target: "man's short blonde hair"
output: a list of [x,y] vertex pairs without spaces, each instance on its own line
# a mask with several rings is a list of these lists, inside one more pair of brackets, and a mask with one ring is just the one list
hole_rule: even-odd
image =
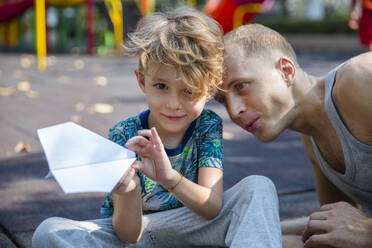
[[285,38],[277,32],[271,29],[260,24],[247,24],[240,27],[232,31],[225,35],[224,40],[225,44],[236,44],[241,46],[245,52],[247,57],[253,56],[262,52],[276,51],[280,52],[284,56],[286,56],[292,60],[298,66],[296,55],[293,48]]
[[124,53],[128,55],[139,56],[139,71],[145,74],[153,72],[155,65],[169,65],[175,68],[177,72],[188,88],[195,99],[204,96],[211,97],[222,82],[223,66],[223,35],[220,26],[212,19],[193,9],[186,7],[181,7],[165,13],[155,13],[151,16],[143,18],[139,23],[135,32],[129,35],[129,39],[124,45]]

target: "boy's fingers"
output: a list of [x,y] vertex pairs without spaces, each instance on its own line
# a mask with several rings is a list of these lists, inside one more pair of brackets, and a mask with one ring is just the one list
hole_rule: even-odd
[[123,175],[118,184],[125,184],[127,178],[131,176],[131,168],[129,168],[124,175]]
[[126,183],[129,183],[125,181],[127,180],[126,179],[129,177],[134,177],[132,176],[131,175],[131,168],[129,168],[119,181],[115,187],[113,191],[119,188],[121,185],[126,186]]
[[157,132],[155,127],[154,127],[152,128],[151,129],[151,133],[153,138],[152,141],[155,146],[161,149],[163,148],[163,144],[160,138],[160,137]]
[[150,138],[151,140],[152,136],[151,130],[147,129],[143,129],[138,131],[138,135],[144,136]]
[[151,142],[146,139],[140,136],[136,136],[129,140],[128,141],[125,145],[128,149],[138,154],[142,155],[143,149]]
[[132,138],[127,141],[125,145],[127,147],[131,145],[135,145],[144,146],[148,144],[150,142],[147,139],[141,136],[136,136]]
[[140,161],[136,160],[132,165],[131,167],[136,170],[137,170],[141,171],[142,165],[143,163]]
[[122,183],[124,186],[128,186],[131,180],[132,180],[135,173],[135,170],[134,169],[130,167],[128,170],[127,174],[123,179]]

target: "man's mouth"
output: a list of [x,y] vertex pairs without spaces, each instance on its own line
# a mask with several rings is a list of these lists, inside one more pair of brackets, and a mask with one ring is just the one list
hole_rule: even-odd
[[260,118],[259,117],[254,120],[249,122],[248,122],[246,126],[245,125],[245,130],[249,131],[247,132],[252,132],[256,130],[259,126],[259,122]]

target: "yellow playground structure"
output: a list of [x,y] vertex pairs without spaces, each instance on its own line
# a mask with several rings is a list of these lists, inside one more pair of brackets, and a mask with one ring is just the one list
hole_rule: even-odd
[[[38,67],[40,72],[46,70],[47,38],[46,11],[47,7],[63,8],[68,7],[84,6],[85,44],[87,53],[94,54],[94,41],[95,27],[94,8],[96,4],[103,4],[112,24],[114,45],[118,50],[123,42],[124,33],[123,24],[123,3],[131,2],[137,6],[141,16],[151,15],[155,10],[156,4],[155,0],[6,0],[8,1],[0,0],[0,40],[8,46],[16,46],[20,33],[18,28],[19,24],[19,19],[26,10],[34,7],[35,19],[35,46],[38,59]],[[218,21],[223,29],[225,33],[252,20],[256,14],[267,11],[272,7],[274,0],[205,0],[203,8],[205,13]],[[187,4],[195,8],[200,1],[194,0],[187,0]]]

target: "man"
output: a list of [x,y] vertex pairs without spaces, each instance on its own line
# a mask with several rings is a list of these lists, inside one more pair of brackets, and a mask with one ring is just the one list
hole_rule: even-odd
[[[308,74],[301,69],[296,60],[296,56],[290,44],[277,32],[258,24],[248,24],[232,31],[225,36],[225,56],[226,76],[221,89],[215,99],[224,104],[232,120],[238,125],[254,135],[263,142],[273,141],[281,132],[287,128],[301,133],[304,146],[314,171],[318,197],[321,207],[319,211],[311,214],[302,225],[302,229],[296,228],[295,233],[303,233],[302,237],[283,236],[284,247],[311,247],[328,246],[340,248],[372,247],[372,215],[367,214],[368,210],[372,213],[372,53],[365,53],[349,60],[323,77],[315,77]],[[290,234],[288,226],[283,224],[283,234]]]

